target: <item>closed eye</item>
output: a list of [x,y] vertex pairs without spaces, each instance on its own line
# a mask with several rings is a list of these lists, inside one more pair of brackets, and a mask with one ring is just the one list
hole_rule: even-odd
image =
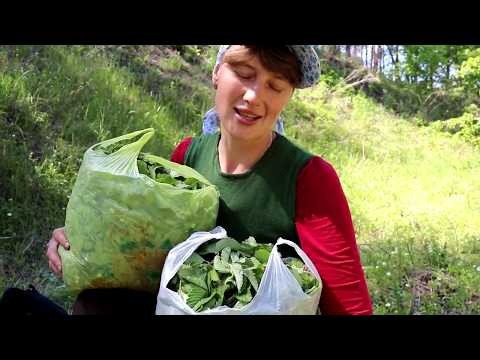
[[281,93],[283,90],[283,88],[274,84],[270,84],[270,86],[269,84],[270,88],[276,92]]
[[253,77],[255,73],[251,67],[247,65],[241,64],[237,64],[239,65],[233,65],[232,68],[233,70],[237,76],[243,79],[249,79]]
[[253,74],[240,71],[235,71],[236,75],[243,79],[248,79],[252,78]]

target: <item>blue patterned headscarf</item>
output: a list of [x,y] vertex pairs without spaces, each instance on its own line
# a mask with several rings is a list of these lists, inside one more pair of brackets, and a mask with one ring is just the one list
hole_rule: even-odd
[[[314,48],[310,45],[287,45],[287,48],[296,56],[299,63],[302,76],[300,83],[296,87],[300,89],[310,87],[316,84],[320,76],[320,66],[318,57]],[[210,134],[216,132],[219,128],[219,118],[214,108],[212,108],[204,115],[203,122],[203,126],[202,130],[204,134]],[[215,72],[222,61],[226,50],[232,45],[222,45],[218,52],[213,72]],[[284,136],[284,130],[283,121],[280,117],[277,119],[275,131]]]
[[[320,63],[316,51],[312,45],[285,45],[296,57],[299,63],[302,76],[300,83],[296,87],[300,89],[311,87],[316,84],[320,76]],[[221,63],[225,53],[231,45],[221,45],[217,54],[215,67]]]

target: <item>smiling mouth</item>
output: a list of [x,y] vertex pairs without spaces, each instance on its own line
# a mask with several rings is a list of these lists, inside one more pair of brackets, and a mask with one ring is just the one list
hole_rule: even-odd
[[258,116],[254,114],[250,114],[239,110],[236,108],[234,108],[235,111],[237,115],[238,115],[243,119],[250,121],[255,121],[261,118],[261,116]]

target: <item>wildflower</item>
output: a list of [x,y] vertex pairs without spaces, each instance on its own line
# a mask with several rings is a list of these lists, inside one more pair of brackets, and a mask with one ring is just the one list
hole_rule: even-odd
[[377,265],[374,267],[377,269],[380,267]]
[[10,213],[7,213],[7,216],[10,217],[12,216],[12,213],[8,212]]
[[14,134],[12,134],[12,137],[15,138],[17,136]]
[[385,305],[385,307],[389,308],[390,306],[391,308],[391,304],[387,302]]
[[386,276],[391,276],[391,274],[392,273],[388,272],[387,271]]
[[405,287],[409,288],[411,286],[409,285],[411,284],[407,283],[406,282]]
[[387,265],[386,262],[382,262],[382,265],[385,266]]
[[480,266],[477,266],[476,269],[479,273],[480,271]]

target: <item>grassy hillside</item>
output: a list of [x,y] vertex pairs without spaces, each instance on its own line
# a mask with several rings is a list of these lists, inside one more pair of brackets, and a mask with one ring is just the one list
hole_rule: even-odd
[[[0,291],[9,286],[25,287],[30,283],[67,307],[72,305],[60,281],[48,270],[44,246],[53,228],[63,225],[68,198],[85,148],[97,142],[136,129],[153,127],[158,131],[145,150],[167,156],[180,139],[200,132],[202,115],[212,104],[213,94],[208,81],[214,50],[182,47],[182,55],[166,47],[2,46],[0,52],[0,146],[2,170],[0,174]],[[478,150],[458,138],[429,127],[417,127],[418,119],[400,118],[365,96],[346,92],[333,94],[322,82],[315,89],[297,91],[285,112],[287,136],[302,146],[326,159],[337,169],[350,205],[357,234],[357,239],[376,313],[407,314],[480,313],[480,191],[477,178],[480,162]]]
[[[350,205],[370,290],[378,313],[423,313],[428,314],[451,313],[479,313],[480,265],[480,194],[477,177],[480,166],[479,151],[459,138],[425,127],[418,127],[410,121],[393,115],[363,95],[353,95],[330,97],[328,90],[320,85],[317,89],[299,92],[290,110],[287,131],[298,143],[325,158],[336,167]],[[302,111],[309,115],[295,121],[294,116]]]

